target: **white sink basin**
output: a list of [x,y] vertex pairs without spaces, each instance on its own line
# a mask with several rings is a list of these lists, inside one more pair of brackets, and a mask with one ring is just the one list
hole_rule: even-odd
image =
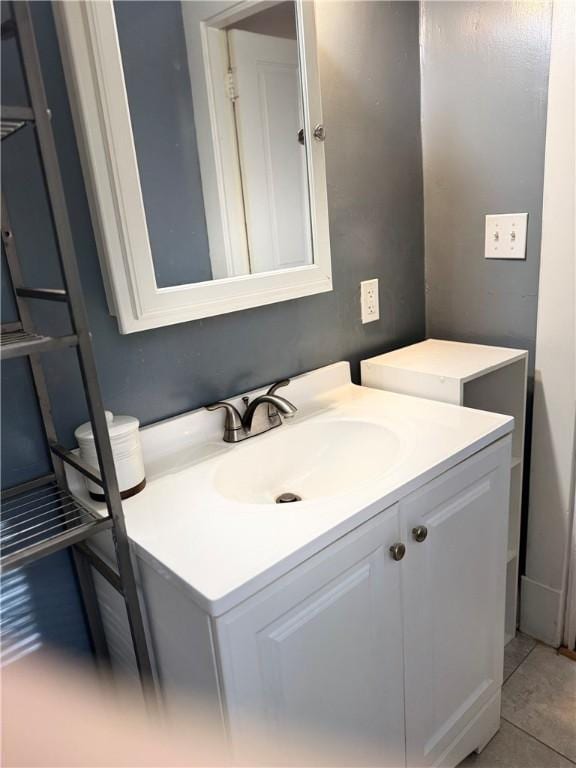
[[323,420],[315,423],[285,424],[270,433],[266,439],[257,438],[235,447],[220,463],[215,475],[215,490],[228,499],[247,504],[273,504],[280,494],[293,493],[307,501],[345,494],[359,486],[382,477],[399,463],[401,451],[401,441],[397,435],[384,426],[360,420]]

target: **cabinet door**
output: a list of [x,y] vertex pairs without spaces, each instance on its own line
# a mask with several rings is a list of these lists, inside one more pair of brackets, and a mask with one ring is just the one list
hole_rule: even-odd
[[393,560],[388,548],[399,539],[398,507],[394,506],[338,541],[215,623],[221,658],[222,678],[230,730],[237,758],[248,758],[241,743],[247,733],[246,718],[252,717],[270,759],[281,764],[303,764],[314,754],[314,763],[397,766],[404,765],[404,721],[400,563]]
[[[409,767],[443,764],[442,757],[462,730],[499,690],[502,681],[505,583],[510,454],[510,441],[506,440],[483,451],[401,502],[401,521],[404,539],[409,544],[402,565],[405,641],[406,754]],[[426,526],[427,538],[418,544],[411,530],[418,526]]]

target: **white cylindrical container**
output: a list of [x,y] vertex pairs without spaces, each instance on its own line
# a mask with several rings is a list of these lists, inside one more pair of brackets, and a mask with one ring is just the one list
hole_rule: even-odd
[[[129,416],[114,416],[111,412],[105,411],[115,467],[122,499],[128,498],[136,494],[144,488],[146,483],[144,466],[139,431],[139,420]],[[80,451],[81,458],[93,467],[98,468],[98,463],[92,426],[91,422],[86,422],[78,427],[75,431],[75,435]],[[91,481],[87,480],[87,486],[91,497],[102,502],[104,498],[101,487]]]

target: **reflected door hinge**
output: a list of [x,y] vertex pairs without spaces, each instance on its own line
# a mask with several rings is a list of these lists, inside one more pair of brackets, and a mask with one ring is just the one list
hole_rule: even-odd
[[229,70],[226,76],[226,90],[228,98],[232,101],[235,101],[238,97],[235,78],[233,71]]

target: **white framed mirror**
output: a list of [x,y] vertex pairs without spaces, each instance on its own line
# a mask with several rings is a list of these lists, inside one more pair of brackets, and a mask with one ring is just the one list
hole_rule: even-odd
[[77,0],[54,4],[59,39],[110,308],[124,334],[332,290],[322,117],[316,41],[314,2],[307,0],[228,2],[180,0]]

